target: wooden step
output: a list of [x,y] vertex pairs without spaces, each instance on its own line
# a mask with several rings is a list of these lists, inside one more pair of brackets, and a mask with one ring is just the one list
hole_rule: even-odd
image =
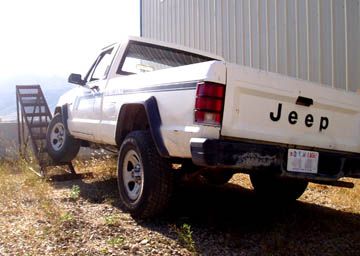
[[16,88],[20,90],[27,90],[40,89],[40,85],[17,85]]
[[47,117],[51,118],[51,117],[48,113],[42,112],[38,113],[26,113],[26,117]]
[[35,140],[46,140],[46,134],[35,134],[37,135],[33,135],[32,138]]
[[33,128],[41,128],[48,127],[49,123],[45,122],[39,122],[35,123],[29,123],[29,125],[28,125],[30,129]]
[[43,102],[36,102],[32,103],[23,103],[21,104],[25,107],[40,107],[45,106],[45,103]]
[[21,98],[32,97],[38,98],[39,96],[39,94],[35,93],[20,93],[19,95]]

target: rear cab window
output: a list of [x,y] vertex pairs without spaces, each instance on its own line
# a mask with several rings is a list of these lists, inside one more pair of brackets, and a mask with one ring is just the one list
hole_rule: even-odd
[[127,48],[118,68],[117,74],[124,75],[136,74],[164,69],[168,68],[181,66],[199,63],[214,60],[214,59],[204,56],[199,55],[194,53],[188,52],[166,47],[140,42],[133,41],[129,41]]

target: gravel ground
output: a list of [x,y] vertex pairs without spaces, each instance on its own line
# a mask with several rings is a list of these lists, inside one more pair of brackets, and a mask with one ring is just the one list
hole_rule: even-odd
[[[159,219],[148,221],[136,221],[118,208],[118,202],[116,178],[111,174],[95,175],[91,178],[59,182],[32,182],[29,186],[42,186],[41,191],[26,190],[27,196],[20,190],[28,185],[28,177],[21,181],[18,197],[0,210],[0,255],[182,255],[356,255],[360,254],[360,235],[359,182],[355,181],[357,186],[355,190],[339,189],[326,186],[312,185],[298,202],[286,207],[280,207],[269,202],[261,203],[257,200],[245,175],[235,175],[229,184],[222,186],[213,186],[202,184],[191,184],[181,188],[168,211]],[[35,199],[42,193],[46,195],[40,205]],[[23,210],[19,211],[17,203],[21,204]]]

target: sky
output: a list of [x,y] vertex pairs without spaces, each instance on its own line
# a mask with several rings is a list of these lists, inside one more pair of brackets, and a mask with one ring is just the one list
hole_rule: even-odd
[[52,76],[67,77],[71,72],[84,74],[95,59],[100,49],[112,43],[117,42],[128,35],[139,35],[140,29],[140,19],[139,0],[9,0],[0,2],[0,81],[15,77],[38,76]]

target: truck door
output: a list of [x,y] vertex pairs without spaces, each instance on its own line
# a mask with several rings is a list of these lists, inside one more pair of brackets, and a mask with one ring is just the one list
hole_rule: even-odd
[[104,50],[98,57],[87,74],[85,78],[86,84],[83,88],[83,95],[77,98],[76,105],[76,109],[77,121],[75,127],[83,134],[78,134],[79,137],[87,138],[93,140],[91,141],[96,141],[98,128],[101,118],[101,110],[103,92],[107,82],[106,78],[113,58],[113,47]]

